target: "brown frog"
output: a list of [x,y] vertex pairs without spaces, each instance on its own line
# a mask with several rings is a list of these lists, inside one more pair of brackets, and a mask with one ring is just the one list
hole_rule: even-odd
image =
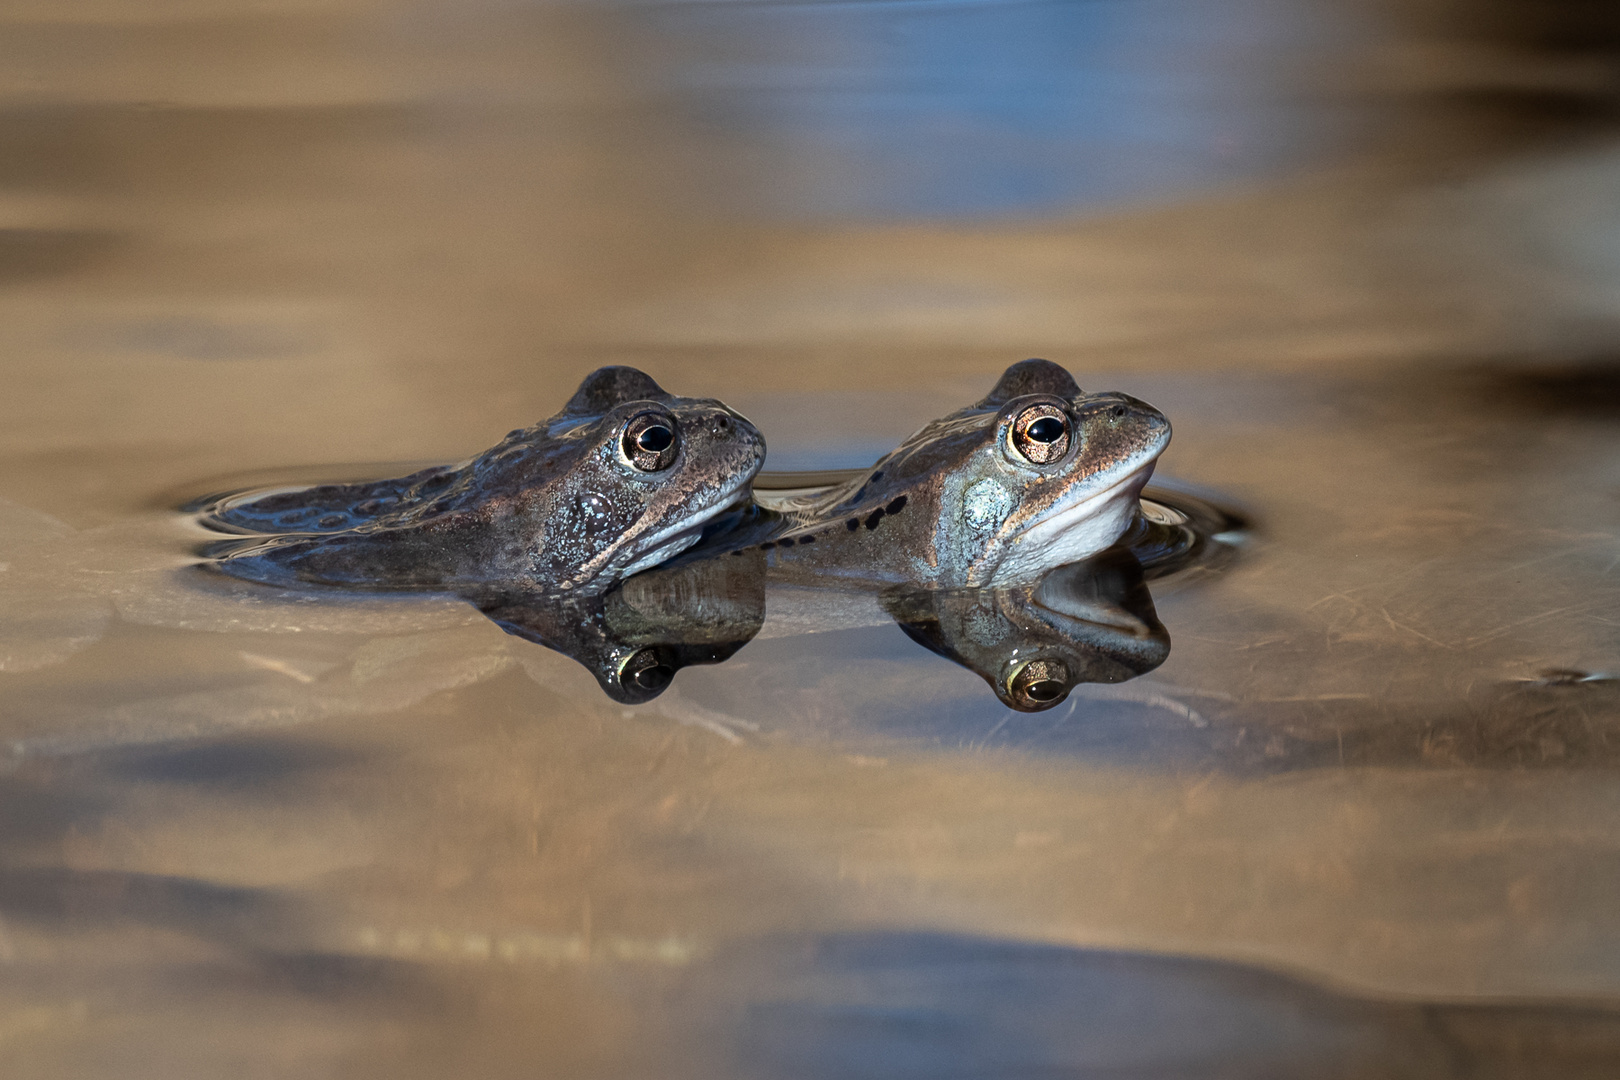
[[219,503],[203,519],[215,529],[262,535],[211,546],[219,569],[234,576],[280,584],[301,582],[375,589],[464,589],[496,582],[507,588],[562,595],[598,592],[695,544],[709,521],[749,496],[749,484],[765,458],[765,440],[751,423],[716,400],[675,397],[637,369],[607,366],[589,375],[560,413],[537,425],[512,432],[496,446],[465,462],[380,481],[312,487]]
[[756,492],[759,510],[729,533],[713,537],[699,551],[766,549],[773,580],[812,583],[858,582],[947,588],[998,587],[1035,580],[1055,567],[1088,558],[1115,543],[1139,515],[1139,496],[1172,434],[1168,419],[1149,404],[1120,393],[1083,393],[1067,371],[1049,361],[1034,359],[1011,365],[984,399],[923,427],[863,474],[824,490],[778,499]]

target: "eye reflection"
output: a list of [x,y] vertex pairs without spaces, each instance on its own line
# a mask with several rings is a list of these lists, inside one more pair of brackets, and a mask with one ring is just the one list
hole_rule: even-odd
[[1060,660],[1031,660],[1017,667],[1008,681],[1008,696],[1018,702],[1020,707],[1028,711],[1039,711],[1059,704],[1066,698],[1070,688],[1068,670]]
[[669,685],[675,675],[675,668],[659,648],[651,647],[641,649],[627,658],[618,673],[620,684],[633,684],[642,690],[655,693],[660,692]]

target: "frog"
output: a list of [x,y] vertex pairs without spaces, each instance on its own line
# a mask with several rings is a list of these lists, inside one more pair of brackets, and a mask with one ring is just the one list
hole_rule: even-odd
[[1160,667],[1170,653],[1170,638],[1156,612],[1140,561],[1130,548],[1117,545],[1092,558],[1054,568],[1036,582],[986,589],[892,590],[883,596],[883,607],[912,641],[979,674],[1006,707],[1021,712],[1041,712],[1059,705],[1081,683],[1121,683]]
[[461,591],[498,582],[505,588],[554,595],[593,595],[696,544],[708,522],[745,501],[767,450],[762,434],[747,419],[715,399],[675,397],[639,369],[609,365],[589,374],[559,413],[535,425],[512,431],[495,446],[464,462],[424,469],[397,478],[285,490],[219,501],[199,517],[204,525],[239,537],[203,547],[214,569],[236,577],[276,584],[312,584],[362,589]]
[[1042,358],[1010,365],[983,399],[926,425],[865,471],[825,489],[773,498],[757,491],[753,508],[713,534],[698,553],[725,547],[737,554],[753,546],[766,551],[771,577],[780,582],[881,588],[896,585],[942,588],[991,588],[1034,581],[1055,567],[1089,558],[1115,544],[1140,515],[1139,497],[1172,435],[1168,418],[1148,403],[1120,392],[1083,393],[1066,368]]

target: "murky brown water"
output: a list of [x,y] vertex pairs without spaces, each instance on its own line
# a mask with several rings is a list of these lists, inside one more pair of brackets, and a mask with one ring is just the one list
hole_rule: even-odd
[[[1620,333],[1620,31],[1603,4],[1311,2],[1307,0],[592,4],[52,0],[6,5],[0,36],[0,735],[14,749],[0,784],[0,1069],[8,1077],[1611,1076],[1620,1060],[1620,379],[1612,363]],[[597,364],[637,363],[677,393],[720,395],[766,431],[775,469],[863,465],[925,420],[979,396],[1007,363],[1031,354],[1156,403],[1177,426],[1160,473],[1234,499],[1257,523],[1236,561],[1153,585],[1173,652],[1141,680],[1082,688],[1052,713],[1009,713],[972,673],[920,649],[883,617],[822,626],[778,595],[763,633],[724,665],[688,669],[650,705],[616,706],[585,671],[448,600],[287,598],[186,570],[199,531],[167,508],[229,479],[340,474],[363,462],[458,458],[547,413]]]

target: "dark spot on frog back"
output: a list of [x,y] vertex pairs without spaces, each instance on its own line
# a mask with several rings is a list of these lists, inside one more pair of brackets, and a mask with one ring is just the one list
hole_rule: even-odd
[[[884,517],[898,514],[907,504],[907,496],[901,495],[890,501],[886,506],[874,509],[867,516],[864,521],[866,529],[870,531],[876,529]],[[854,531],[858,526],[858,522],[852,518],[849,523],[850,530]]]

